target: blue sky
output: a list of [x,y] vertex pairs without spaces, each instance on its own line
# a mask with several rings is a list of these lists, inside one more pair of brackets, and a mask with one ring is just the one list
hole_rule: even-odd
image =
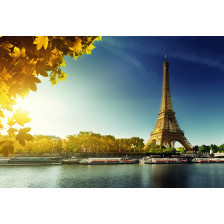
[[39,85],[37,93],[32,93],[22,104],[24,108],[30,110],[31,121],[30,126],[33,134],[46,134],[64,137],[70,134],[75,134],[81,131],[92,131],[103,134],[109,134],[119,138],[137,136],[147,140],[155,125],[160,107],[161,97],[164,54],[166,53],[170,65],[169,69],[172,101],[174,109],[180,128],[184,130],[185,135],[192,145],[211,144],[224,144],[224,90],[223,86],[224,80],[224,37],[103,37],[103,42],[95,42],[96,48],[92,51],[92,55],[85,55],[75,61],[67,56],[66,61],[66,67],[62,69],[68,74],[67,82],[61,82],[55,86],[51,86],[50,82],[44,79],[43,83]]

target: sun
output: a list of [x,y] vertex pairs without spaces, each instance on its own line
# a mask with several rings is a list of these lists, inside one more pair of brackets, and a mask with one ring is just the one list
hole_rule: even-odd
[[19,108],[23,110],[29,111],[30,112],[35,105],[32,104],[32,100],[29,100],[31,99],[27,97],[23,99],[24,98],[19,97],[16,101],[17,102],[13,107],[13,109],[14,111],[19,109]]

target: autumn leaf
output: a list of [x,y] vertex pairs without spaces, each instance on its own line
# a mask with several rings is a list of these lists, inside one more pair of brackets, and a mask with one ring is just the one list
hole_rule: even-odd
[[91,51],[96,47],[91,43],[86,49],[86,54],[91,54]]
[[41,70],[40,75],[44,77],[48,77],[48,73],[46,71],[42,71]]
[[31,91],[36,91],[37,89],[36,83],[41,83],[40,79],[32,75],[30,76],[25,77],[25,78],[23,82],[23,86],[28,88],[29,89],[33,90]]
[[4,129],[4,127],[1,122],[1,119],[0,121],[0,129]]
[[48,46],[48,42],[49,40],[47,36],[40,36],[36,37],[33,43],[34,44],[38,45],[37,46],[37,50],[40,50],[43,46],[45,50],[46,50]]
[[3,112],[4,111],[0,110],[0,117],[4,118],[5,117]]
[[26,56],[25,52],[25,48],[22,48],[21,52],[20,49],[18,47],[14,47],[14,53],[12,53],[12,54],[14,58],[25,57]]
[[76,61],[78,57],[78,56],[74,54],[73,53],[73,57]]
[[13,117],[18,124],[22,126],[24,126],[24,124],[30,122],[31,120],[32,119],[28,117],[29,113],[28,111],[22,111],[22,110],[20,107],[13,115]]
[[11,78],[11,75],[8,73],[6,68],[4,67],[2,71],[1,76],[4,80],[9,80],[7,79]]
[[13,136],[15,137],[15,132],[18,132],[18,130],[14,128],[9,128],[7,131],[10,137]]
[[13,143],[14,145],[13,141],[9,140],[3,140],[5,141],[1,141],[0,144],[0,152],[4,155],[2,156],[8,157],[9,154],[14,152],[14,147]]
[[69,47],[69,49],[71,49],[73,51],[81,51],[82,49],[82,40],[79,38],[77,38],[73,46],[74,47]]
[[64,59],[62,57],[62,63],[59,65],[65,67],[66,63]]
[[54,76],[56,75],[50,75],[51,86],[52,85],[54,85],[58,83],[58,79]]
[[59,55],[52,55],[50,59],[49,60],[48,66],[49,64],[52,68],[53,67],[58,64],[61,60],[61,56]]
[[59,71],[58,77],[59,81],[66,81],[66,79],[68,75],[64,73],[60,68]]
[[16,125],[16,122],[13,117],[9,118],[11,117],[8,117],[8,123],[7,123],[10,127],[14,125],[15,123]]
[[27,134],[27,132],[28,132],[32,129],[30,128],[21,128],[19,131],[18,135],[16,136],[16,140],[19,141],[20,144],[24,146],[25,146],[26,141],[29,141],[33,139],[33,136],[31,134]]
[[5,51],[10,54],[11,50],[10,48],[11,48],[14,46],[11,44],[7,41],[8,42],[2,42],[0,45],[0,49],[4,51]]
[[8,95],[4,92],[1,92],[0,90],[0,96],[1,94],[0,100],[0,104],[4,110],[5,108],[6,110],[6,108],[8,105],[8,103],[10,99]]

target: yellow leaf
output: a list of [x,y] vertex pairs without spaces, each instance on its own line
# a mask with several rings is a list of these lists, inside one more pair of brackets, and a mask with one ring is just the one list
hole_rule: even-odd
[[60,81],[66,81],[66,79],[68,75],[63,72],[60,72],[62,73],[58,75],[59,82]]
[[9,52],[11,52],[10,48],[11,48],[14,46],[10,43],[6,42],[2,42],[1,45],[2,48]]
[[86,49],[86,54],[91,54],[91,51],[96,47],[91,43]]
[[[78,54],[77,56],[75,52],[73,52],[73,53],[73,58],[76,60],[79,56]],[[81,57],[82,56],[80,56],[80,57]]]
[[14,52],[13,56],[17,58],[20,56],[20,49],[18,47],[14,47]]
[[0,112],[0,117],[4,118],[5,116],[4,117],[4,113],[1,109]]
[[99,36],[99,40],[102,41],[102,36]]
[[50,75],[51,86],[52,85],[54,85],[58,83],[58,80],[54,75]]
[[9,98],[7,94],[3,92],[0,91],[0,104],[4,110],[5,108],[6,110],[7,105],[8,107]]
[[22,111],[20,107],[13,115],[13,117],[19,125],[23,126],[25,122],[26,123],[27,123],[31,121],[31,118],[28,117],[29,113],[28,111]]
[[13,117],[9,118],[11,117],[8,117],[8,123],[6,123],[10,126],[14,125],[16,122],[15,122]]
[[13,136],[15,137],[15,132],[18,132],[18,130],[14,128],[9,128],[7,131],[10,137]]
[[14,47],[14,53],[12,54],[15,58],[24,57],[26,56],[25,52],[25,48],[22,48],[21,52],[20,49],[18,47]]
[[2,71],[1,76],[2,77],[6,80],[9,80],[7,79],[11,78],[11,76],[7,71],[5,67],[4,67]]
[[25,57],[26,56],[25,52],[25,48],[23,47],[21,51],[21,57]]
[[5,109],[11,112],[13,112],[13,110],[12,106],[8,106],[10,105],[6,106],[6,108]]
[[4,127],[1,122],[1,119],[0,121],[0,129],[4,129]]
[[71,47],[69,48],[73,51],[77,51],[78,52],[82,50],[82,40],[79,38],[77,38],[75,42],[73,47]]
[[61,56],[59,55],[52,55],[49,60],[48,65],[50,65],[52,67],[56,66],[60,61],[61,60]]
[[37,46],[37,50],[40,50],[43,46],[46,51],[48,44],[48,42],[49,40],[47,36],[39,36],[37,37],[36,37],[33,43],[34,44],[38,45]]
[[27,132],[28,132],[32,129],[30,128],[21,128],[19,131],[18,135],[16,136],[16,140],[19,141],[20,144],[24,146],[25,146],[26,141],[30,141],[34,138],[33,137],[31,134],[27,134]]
[[65,67],[66,64],[64,59],[62,59],[62,63],[59,65]]

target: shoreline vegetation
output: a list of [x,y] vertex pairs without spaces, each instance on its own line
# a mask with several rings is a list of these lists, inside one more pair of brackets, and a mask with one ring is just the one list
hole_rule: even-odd
[[[128,156],[138,157],[147,156],[153,154],[169,156],[170,155],[177,154],[186,153],[184,147],[173,148],[167,147],[161,147],[153,143],[148,146],[147,149],[143,149],[144,147],[144,139],[138,137],[124,138],[116,138],[111,135],[102,135],[97,133],[89,132],[79,132],[79,134],[74,135],[70,135],[63,139],[59,137],[43,135],[34,135],[33,140],[27,141],[25,146],[23,146],[16,141],[16,139],[9,138],[9,136],[5,135],[0,135],[0,141],[10,140],[14,142],[14,149],[12,152],[11,148],[5,147],[4,145],[0,145],[0,156],[9,157],[65,157],[69,157],[73,156],[80,157],[89,157]],[[224,144],[218,146],[214,144],[209,146],[203,145],[194,147],[194,152],[204,153],[208,153],[212,150],[213,153],[220,152],[224,152]]]

